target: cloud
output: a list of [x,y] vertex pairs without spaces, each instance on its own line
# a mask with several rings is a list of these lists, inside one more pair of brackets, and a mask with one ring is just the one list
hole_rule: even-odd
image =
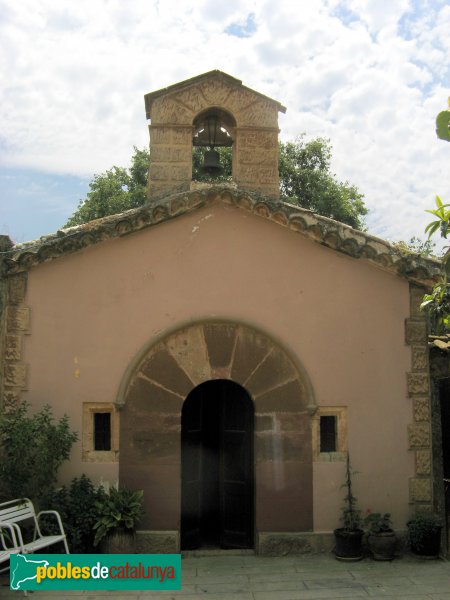
[[450,188],[449,145],[435,138],[434,118],[445,107],[449,93],[450,7],[439,0],[418,3],[411,0],[393,0],[388,3],[371,0],[321,0],[300,4],[291,0],[279,0],[276,6],[267,0],[232,0],[226,3],[204,0],[194,2],[134,0],[124,3],[117,0],[58,0],[0,0],[0,161],[11,168],[86,177],[116,165],[127,165],[134,145],[142,147],[149,143],[142,95],[215,68],[241,79],[244,84],[282,102],[289,111],[280,117],[281,139],[293,139],[300,133],[331,138],[334,147],[333,168],[338,178],[358,184],[371,211],[368,219],[369,231],[395,239],[421,235],[428,218],[423,210],[432,205],[437,192],[445,198]]
[[346,2],[338,2],[337,9],[339,15],[339,9],[344,10],[363,22],[371,33],[377,33],[381,30],[388,27],[396,26],[399,20],[405,13],[409,11],[410,0],[391,0],[388,2],[381,2],[378,0],[349,0]]

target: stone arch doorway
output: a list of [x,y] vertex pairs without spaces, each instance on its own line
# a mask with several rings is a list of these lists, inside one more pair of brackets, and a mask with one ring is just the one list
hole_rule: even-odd
[[182,493],[182,448],[181,437],[183,404],[193,389],[210,380],[231,380],[243,387],[254,401],[254,538],[258,549],[265,534],[313,531],[312,456],[310,417],[316,406],[309,378],[299,361],[290,356],[284,348],[267,334],[246,324],[218,320],[185,325],[167,334],[141,351],[130,366],[122,382],[117,401],[120,410],[120,444],[119,477],[121,485],[144,490],[145,502],[145,517],[141,526],[147,542],[141,547],[147,551],[178,551],[180,547]]
[[229,380],[209,380],[193,389],[183,404],[181,432],[182,483],[181,498],[181,549],[195,549],[200,547],[249,548],[254,547],[254,472],[253,449],[254,411],[253,402],[243,387]]

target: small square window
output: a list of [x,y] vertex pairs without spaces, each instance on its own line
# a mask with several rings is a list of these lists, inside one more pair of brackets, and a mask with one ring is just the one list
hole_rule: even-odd
[[111,412],[93,412],[94,424],[94,451],[111,451]]
[[87,402],[83,404],[83,423],[82,446],[82,460],[89,462],[118,462],[119,416],[114,403]]
[[337,419],[335,415],[327,415],[325,416],[320,416],[320,452],[336,452],[336,431]]
[[313,461],[327,462],[344,461],[346,457],[347,447],[347,411],[346,407],[319,407],[312,418],[312,431]]

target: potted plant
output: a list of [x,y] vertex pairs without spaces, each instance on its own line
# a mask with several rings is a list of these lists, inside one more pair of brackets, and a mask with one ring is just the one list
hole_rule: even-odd
[[432,558],[438,558],[440,551],[440,547],[442,523],[441,519],[433,514],[423,513],[418,513],[407,523],[408,531],[408,538],[411,551],[415,554],[423,557]]
[[134,491],[123,488],[118,489],[112,486],[109,491],[102,500],[96,503],[98,514],[98,519],[94,527],[96,531],[94,541],[94,547],[101,543],[101,549],[103,553],[113,554],[122,553],[134,553],[134,540],[135,528],[143,514],[143,490]]
[[367,540],[368,546],[375,560],[392,560],[395,555],[397,543],[397,538],[392,526],[391,517],[390,513],[373,513],[369,511],[363,522],[367,527],[368,533]]
[[361,524],[361,512],[357,507],[357,499],[354,497],[352,489],[352,476],[354,473],[351,468],[349,455],[347,455],[346,470],[346,478],[342,486],[346,490],[346,494],[344,498],[345,504],[342,510],[342,515],[341,520],[344,526],[334,530],[335,540],[335,555],[338,560],[356,561],[362,559],[362,543],[363,531],[360,526]]

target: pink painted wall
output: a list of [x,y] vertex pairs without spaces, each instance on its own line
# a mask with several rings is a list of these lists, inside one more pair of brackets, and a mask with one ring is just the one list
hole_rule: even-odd
[[[323,247],[283,227],[234,207],[219,203],[146,230],[101,244],[32,269],[29,275],[27,302],[31,309],[31,334],[25,341],[25,361],[30,365],[27,398],[36,408],[50,401],[57,415],[69,413],[72,427],[81,433],[81,402],[114,402],[125,371],[140,350],[178,324],[213,317],[252,323],[282,344],[303,365],[309,375],[318,406],[348,406],[349,447],[354,468],[360,472],[355,479],[355,492],[361,508],[392,513],[396,528],[403,528],[408,515],[408,477],[413,476],[413,457],[407,448],[407,424],[412,421],[411,400],[406,397],[406,373],[410,368],[410,349],[404,343],[404,320],[409,314],[409,294],[407,282],[372,266]],[[314,463],[314,530],[327,532],[337,526],[344,492],[340,489],[345,463]],[[81,442],[74,447],[71,462],[61,470],[63,481],[83,472],[97,480],[116,481],[118,464],[81,463]]]

